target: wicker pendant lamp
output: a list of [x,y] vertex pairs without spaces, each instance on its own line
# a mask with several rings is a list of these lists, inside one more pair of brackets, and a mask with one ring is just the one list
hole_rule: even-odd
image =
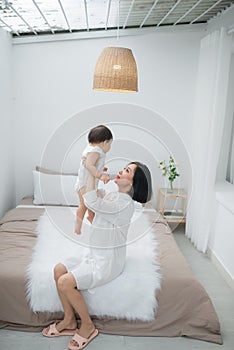
[[93,84],[93,89],[98,90],[110,91],[115,92],[138,92],[138,83],[137,68],[135,60],[131,50],[127,48],[117,47],[106,47],[102,52],[98,60],[95,68]]

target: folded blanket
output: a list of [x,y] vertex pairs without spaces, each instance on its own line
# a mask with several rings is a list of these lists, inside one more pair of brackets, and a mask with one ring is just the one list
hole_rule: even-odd
[[[102,286],[98,287],[82,292],[91,315],[104,316],[112,316],[116,318],[125,318],[130,320],[134,320],[138,319],[146,321],[150,321],[155,317],[155,313],[157,309],[157,301],[155,295],[156,291],[160,288],[160,279],[159,264],[157,260],[157,242],[155,236],[155,230],[152,224],[147,218],[143,210],[137,210],[134,214],[130,227],[128,237],[126,265],[123,273],[114,280]],[[33,311],[47,311],[51,312],[62,311],[62,307],[57,292],[53,276],[53,268],[60,261],[73,256],[84,256],[88,250],[87,243],[89,226],[83,223],[83,227],[87,227],[80,237],[73,233],[73,226],[75,209],[60,207],[57,208],[47,208],[41,216],[38,222],[37,229],[37,242],[35,246],[32,260],[28,268],[27,279],[27,296],[31,307]]]

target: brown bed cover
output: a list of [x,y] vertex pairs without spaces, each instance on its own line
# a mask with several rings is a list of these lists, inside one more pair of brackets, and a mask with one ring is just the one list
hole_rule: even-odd
[[[134,336],[160,336],[171,337],[184,336],[221,344],[222,340],[219,321],[209,296],[201,285],[196,279],[180,251],[167,224],[162,217],[156,216],[155,212],[146,210],[144,214],[148,216],[152,222],[158,242],[158,254],[161,266],[162,280],[161,290],[157,292],[158,307],[157,314],[154,320],[149,322],[137,321],[129,321],[125,319],[117,319],[109,317],[99,318],[93,315],[94,323],[101,333]],[[37,221],[44,209],[40,208],[14,208],[6,213],[0,222],[0,295],[0,328],[34,331],[40,330],[50,323],[62,318],[62,313],[32,312],[25,298],[25,280],[26,270],[31,258],[36,239],[35,229]],[[20,204],[26,204],[31,202],[27,199]]]

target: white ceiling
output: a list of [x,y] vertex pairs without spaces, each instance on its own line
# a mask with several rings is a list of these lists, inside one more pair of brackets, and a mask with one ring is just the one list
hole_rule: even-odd
[[223,12],[234,6],[234,1],[228,0],[131,0],[0,0],[0,27],[10,32],[15,37],[30,35],[36,36],[46,34],[55,35],[59,33],[68,33],[94,31],[98,32],[106,31],[117,28],[123,30],[131,28],[139,28],[169,26],[194,25],[200,23],[206,23]]

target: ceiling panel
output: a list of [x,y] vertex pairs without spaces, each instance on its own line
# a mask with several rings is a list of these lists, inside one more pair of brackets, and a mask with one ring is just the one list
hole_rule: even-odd
[[0,27],[10,32],[13,36],[38,35],[48,34],[55,35],[58,33],[69,33],[83,31],[103,31],[118,28],[122,29],[167,26],[190,24],[205,23],[216,16],[234,5],[234,1],[228,0],[141,0],[0,0]]

